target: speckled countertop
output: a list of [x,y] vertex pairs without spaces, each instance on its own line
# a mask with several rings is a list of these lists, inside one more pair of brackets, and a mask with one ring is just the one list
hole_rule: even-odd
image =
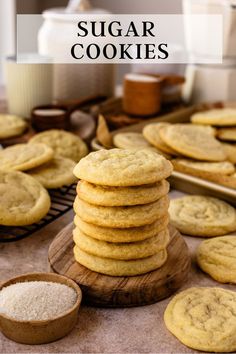
[[[166,330],[163,320],[163,313],[170,299],[167,299],[153,305],[141,307],[125,309],[100,309],[82,306],[80,310],[77,324],[74,330],[66,337],[56,342],[47,345],[33,346],[17,344],[9,340],[0,333],[0,353],[200,353],[184,346]],[[73,212],[71,211],[61,218],[60,226],[57,221],[47,226],[47,236],[43,229],[32,236],[17,242],[6,244],[0,244],[0,281],[28,272],[44,272],[49,270],[47,258],[48,247],[55,236],[61,229],[73,220]],[[201,240],[191,237],[185,237],[192,256],[192,267],[188,281],[182,289],[194,286],[223,286],[217,283],[204,274],[196,267],[194,257],[194,251]],[[172,191],[170,196],[175,197],[179,195],[179,192]],[[225,288],[235,290],[235,286],[226,285]]]

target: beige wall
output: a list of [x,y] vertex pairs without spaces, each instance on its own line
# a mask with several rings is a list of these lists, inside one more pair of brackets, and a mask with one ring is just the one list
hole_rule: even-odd
[[[147,0],[143,1],[139,0],[91,0],[91,3],[95,6],[105,8],[109,10],[114,13],[181,13],[181,0]],[[66,0],[17,0],[17,9],[18,13],[39,13],[46,8],[56,7],[60,6],[64,6],[69,2]]]

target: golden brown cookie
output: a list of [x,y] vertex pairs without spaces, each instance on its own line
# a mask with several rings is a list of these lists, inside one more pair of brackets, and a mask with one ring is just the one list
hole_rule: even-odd
[[190,288],[181,292],[172,298],[167,307],[164,314],[164,318],[165,324],[169,331],[175,336],[184,344],[189,347],[200,351],[225,353],[223,352],[234,352],[236,349],[236,292],[220,288],[213,288],[204,287],[200,288]]
[[13,137],[23,134],[27,127],[28,126],[26,122],[23,118],[14,115],[6,114],[0,114],[0,139],[12,138]]
[[229,161],[217,162],[205,162],[187,159],[177,159],[173,161],[172,162],[175,167],[176,165],[177,164],[182,166],[182,172],[184,172],[185,167],[187,172],[188,169],[198,170],[198,176],[201,177],[201,173],[203,172],[203,179],[204,177],[204,172],[208,172],[213,174],[224,175],[230,175],[234,173],[235,173],[235,169],[234,165],[230,162]]
[[223,148],[227,156],[227,160],[234,164],[236,164],[236,144],[232,144],[222,143]]
[[57,156],[47,163],[40,166],[30,170],[26,172],[39,181],[45,188],[50,189],[54,189],[59,188],[70,185],[76,182],[77,180],[73,173],[73,170],[76,164],[73,160]]
[[91,183],[106,186],[134,186],[155,183],[170,176],[172,172],[172,164],[163,157],[148,149],[140,150],[132,150],[112,149],[110,150],[102,150],[91,153],[80,161],[74,169],[74,173],[76,177]]
[[194,196],[191,195],[176,199],[170,201],[169,211],[171,222],[178,230],[184,234],[202,237],[210,237],[224,235],[230,232],[236,231],[236,211],[234,207],[223,201],[215,198],[203,196]]
[[128,132],[126,133],[119,133],[115,135],[114,134],[113,141],[115,147],[123,149],[136,148],[149,148],[153,146],[147,142],[141,133],[132,132]]
[[169,184],[166,180],[162,180],[162,181],[152,184],[130,187],[112,187],[100,186],[84,181],[79,181],[77,188],[77,193],[81,199],[91,204],[103,206],[130,206],[134,205],[147,204],[155,201],[168,194],[169,190]]
[[235,142],[236,140],[236,128],[221,128],[223,129],[218,129],[217,133],[217,137],[221,140],[226,141],[231,141]]
[[203,271],[207,273],[214,279],[219,282],[226,283],[236,283],[236,236],[231,235],[229,236],[216,237],[212,239],[203,241],[200,245],[197,250],[197,262],[200,267]]
[[206,180],[231,188],[236,189],[236,174],[228,175],[218,174],[213,172],[200,170],[189,166],[185,165],[181,163],[180,164],[178,160],[172,160],[172,163],[174,167],[174,170],[183,173],[197,177]]
[[69,158],[76,162],[76,163],[80,161],[80,159],[88,154],[88,149],[86,145],[80,137],[76,135],[66,131],[62,130],[58,130],[49,130],[35,135],[30,141],[31,144],[39,143],[43,143],[47,145],[52,148],[55,154],[67,158]]
[[159,268],[166,262],[167,258],[167,254],[166,250],[159,251],[158,253],[152,256],[146,258],[135,260],[117,260],[106,258],[98,257],[87,253],[83,251],[76,245],[74,248],[74,256],[76,261],[87,268],[93,271],[104,274],[112,276],[132,276],[144,274]]
[[80,217],[76,215],[74,219],[74,222],[77,227],[86,234],[99,240],[110,242],[121,243],[136,242],[141,241],[154,236],[158,233],[168,227],[169,221],[169,216],[167,215],[158,219],[153,223],[139,227],[123,228],[112,228],[104,227],[85,222]]
[[18,144],[6,148],[0,151],[0,169],[5,170],[12,170],[25,171],[39,166],[51,160],[52,160],[54,154],[51,148],[44,144],[36,144],[32,145],[28,144]]
[[194,114],[191,118],[191,122],[195,124],[200,124],[218,126],[235,126],[236,124],[236,109],[228,108],[221,108],[219,109],[214,109],[201,112]]
[[183,155],[197,160],[208,161],[221,161],[226,160],[227,157],[219,141],[217,141],[208,131],[204,132],[203,128],[196,125],[186,124],[175,124],[162,128],[160,131],[160,135],[163,141],[169,146],[174,149],[179,153]]
[[145,225],[153,223],[155,221],[168,213],[169,200],[167,196],[163,197],[155,202],[143,205],[123,207],[109,207],[97,206],[93,205],[81,200],[77,196],[75,200],[74,207],[75,213],[83,220],[89,223],[105,227],[118,228],[123,228],[136,227]]
[[50,198],[47,192],[39,182],[26,174],[15,171],[0,171],[0,225],[11,226],[20,226],[29,225],[40,221],[48,212],[50,208]]
[[99,257],[122,260],[140,259],[148,257],[153,255],[162,250],[166,248],[169,242],[169,233],[168,229],[165,229],[153,237],[147,239],[143,241],[128,243],[119,243],[109,242],[98,240],[89,236],[85,234],[77,227],[73,232],[73,239],[75,243],[79,248],[85,252]]
[[161,138],[160,133],[160,131],[162,128],[170,125],[170,123],[162,122],[158,123],[154,123],[146,125],[143,130],[143,134],[145,138],[149,143],[165,153],[175,156],[179,154],[173,149],[166,144],[165,143]]

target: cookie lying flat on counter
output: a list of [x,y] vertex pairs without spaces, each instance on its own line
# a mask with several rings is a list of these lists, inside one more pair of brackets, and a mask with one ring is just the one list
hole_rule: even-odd
[[29,142],[31,144],[39,143],[43,143],[52,148],[55,154],[65,158],[69,158],[78,163],[80,159],[88,154],[88,149],[86,145],[80,137],[76,135],[66,131],[60,130],[54,130],[49,130],[35,135]]
[[236,124],[236,109],[228,108],[220,108],[222,109],[217,109],[209,110],[197,113],[193,115],[192,114],[191,121],[192,123],[197,124],[209,125],[218,126],[235,126]]
[[197,250],[197,262],[200,267],[203,271],[207,273],[214,279],[219,282],[224,283],[232,283],[236,284],[236,236],[231,235],[227,236],[218,237],[208,240],[203,241],[200,245]]
[[128,206],[144,204],[152,203],[165,195],[169,193],[169,184],[166,180],[162,180],[162,181],[152,184],[130,187],[112,187],[100,186],[84,181],[79,181],[77,188],[77,193],[81,199],[91,204],[103,206]]
[[74,246],[74,252],[75,260],[84,266],[91,270],[99,273],[106,274],[112,276],[133,276],[137,275],[144,274],[151,271],[161,267],[165,263],[167,258],[167,254],[166,250],[162,250],[152,256],[141,259],[133,260],[117,260],[106,258],[98,257],[82,251],[78,246]]
[[52,160],[54,154],[51,148],[44,144],[39,143],[34,145],[26,144],[19,144],[11,146],[0,151],[0,168],[3,170],[12,170],[25,171],[39,166],[51,160]]
[[155,202],[147,204],[124,207],[108,207],[93,205],[83,201],[77,196],[75,200],[74,207],[75,213],[83,220],[89,223],[105,227],[110,227],[125,228],[141,226],[153,223],[159,218],[168,214],[169,198],[165,196]]
[[77,227],[87,235],[97,239],[109,242],[121,243],[136,242],[144,240],[154,236],[158,233],[167,228],[169,223],[169,219],[168,215],[156,220],[154,223],[146,225],[140,227],[120,228],[114,228],[104,227],[85,222],[77,214],[74,219],[74,222],[76,226],[76,231]]
[[24,133],[28,125],[24,119],[20,117],[14,115],[4,114],[0,114],[0,139],[4,139],[11,138],[17,136],[19,136]]
[[49,189],[53,189],[60,188],[64,186],[70,185],[76,182],[76,178],[73,174],[73,170],[76,164],[75,162],[69,159],[60,157],[54,157],[51,161],[36,168],[27,171],[27,173],[39,181],[45,188]]
[[11,226],[23,226],[35,223],[41,220],[49,211],[51,202],[48,193],[40,183],[32,177],[20,172],[12,171],[0,171],[0,225]]
[[168,229],[163,230],[158,233],[154,236],[145,240],[131,243],[121,243],[109,242],[98,240],[86,235],[82,231],[77,228],[73,232],[73,239],[76,245],[83,251],[96,256],[101,257],[112,259],[125,260],[142,259],[153,255],[162,250],[166,248],[170,240],[169,233]]
[[91,183],[107,186],[132,186],[155,183],[170,176],[173,169],[171,163],[161,156],[152,151],[146,149],[140,150],[130,150],[112,149],[110,150],[101,150],[90,154],[81,160],[74,169],[74,173],[76,177]]
[[202,351],[213,352],[234,352],[236,349],[236,292],[227,290],[220,288],[190,288],[178,294],[171,300],[166,309],[164,315],[164,319],[166,326],[171,333],[179,339],[182,343],[191,348]]
[[193,196],[189,195],[181,198],[175,199],[170,201],[169,211],[171,222],[178,230],[184,234],[189,235],[203,237],[221,236],[236,230],[236,210],[227,203],[215,198],[203,196]]
[[174,125],[169,125],[161,129],[160,132],[161,139],[169,146],[180,154],[197,160],[208,161],[224,161],[227,157],[222,147],[220,142],[209,132],[207,127],[200,126],[188,124],[176,124]]

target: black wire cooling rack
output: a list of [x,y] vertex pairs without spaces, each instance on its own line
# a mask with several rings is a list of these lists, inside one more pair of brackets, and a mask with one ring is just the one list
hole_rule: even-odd
[[35,224],[29,225],[31,226],[16,227],[0,226],[0,242],[11,242],[19,240],[29,236],[36,232],[57,219],[63,215],[71,209],[72,209],[74,200],[76,195],[76,184],[58,189],[49,191],[51,199],[51,207],[47,215],[39,222]]

